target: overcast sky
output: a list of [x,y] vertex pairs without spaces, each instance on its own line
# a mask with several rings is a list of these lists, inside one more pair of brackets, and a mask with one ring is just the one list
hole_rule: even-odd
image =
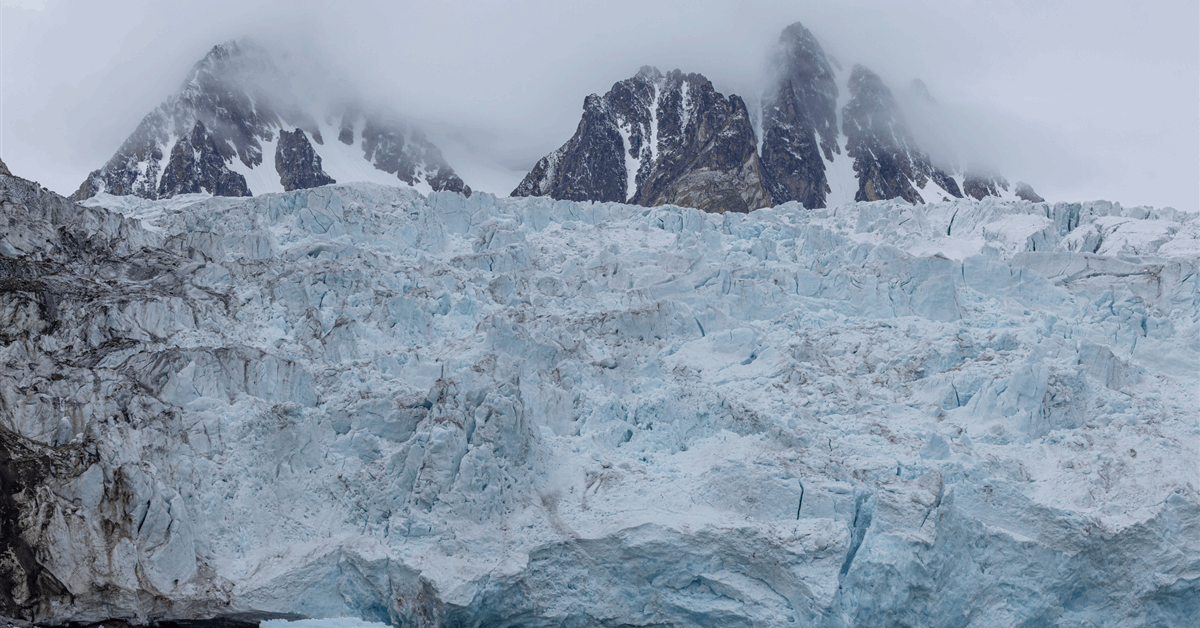
[[323,65],[317,76],[337,76],[425,125],[452,164],[474,188],[505,194],[535,161],[567,140],[577,125],[584,98],[634,74],[641,65],[703,73],[724,93],[753,94],[769,48],[785,25],[801,20],[842,64],[865,63],[897,90],[913,78],[922,78],[935,98],[971,128],[971,136],[1010,180],[1025,180],[1049,200],[1112,200],[1196,210],[1200,204],[1200,12],[1195,1],[1130,2],[1026,0],[805,1],[801,0],[538,2],[438,1],[381,3],[308,1],[2,0],[0,157],[17,173],[67,195],[109,158],[146,113],[177,89],[188,69],[216,42],[251,37],[305,66]]

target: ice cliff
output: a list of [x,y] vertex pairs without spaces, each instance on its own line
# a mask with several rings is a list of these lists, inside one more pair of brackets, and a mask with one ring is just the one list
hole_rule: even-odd
[[794,203],[746,214],[707,214],[697,210],[414,191],[370,184],[338,185],[244,198],[185,195],[159,202],[100,194],[81,207],[14,176],[0,176],[0,514],[0,614],[57,624],[122,618],[137,622],[261,613],[359,617],[400,626],[1180,626],[1200,614],[1200,495],[1197,491],[1200,220],[1193,214],[1104,203],[1066,204],[962,200],[924,205],[885,201],[809,211]]

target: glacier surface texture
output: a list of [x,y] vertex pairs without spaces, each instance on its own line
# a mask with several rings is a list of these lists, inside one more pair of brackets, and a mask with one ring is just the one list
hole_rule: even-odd
[[1200,612],[1197,216],[1100,202],[1069,204],[961,200],[924,206],[885,200],[809,211],[794,203],[746,214],[707,214],[697,210],[414,191],[372,184],[337,185],[245,199],[187,195],[163,201],[99,195],[81,207],[16,177],[0,176],[0,397],[5,530],[0,576],[10,586],[3,613],[55,624],[122,618],[137,622],[260,613],[359,618],[399,626],[1183,626]]

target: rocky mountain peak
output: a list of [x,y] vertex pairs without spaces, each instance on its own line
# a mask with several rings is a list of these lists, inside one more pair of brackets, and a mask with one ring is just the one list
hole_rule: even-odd
[[781,35],[776,51],[774,65],[778,75],[763,100],[763,128],[762,161],[774,202],[800,201],[806,208],[825,207],[829,187],[827,181],[825,163],[841,152],[838,141],[837,116],[838,89],[833,68],[829,59],[811,32],[799,22],[786,28]]
[[514,191],[513,196],[547,195],[562,200],[620,201],[650,206],[668,203],[713,210],[746,211],[771,204],[758,159],[754,131],[744,102],[737,96],[724,97],[703,75],[674,70],[664,75],[655,67],[644,66],[631,78],[616,82],[605,95],[591,94],[585,99],[583,116],[575,135],[556,151],[541,160]]
[[929,157],[917,146],[903,114],[892,93],[879,76],[862,65],[854,65],[848,81],[850,100],[844,108],[843,132],[847,135],[847,152],[854,160],[854,167],[859,183],[855,201],[870,201],[895,198],[902,198],[914,204],[925,202],[923,191],[931,182],[958,199],[962,195],[955,180],[947,173],[931,164]]
[[663,79],[663,75],[655,66],[645,65],[640,68],[638,73],[635,78],[641,78],[653,83],[660,83]]
[[777,97],[790,89],[805,118],[811,125],[820,138],[820,145],[826,159],[832,160],[832,153],[838,152],[837,140],[838,132],[837,125],[836,104],[839,92],[832,63],[812,33],[798,22],[787,27],[781,35],[777,50],[776,66],[781,74],[775,91]]
[[[860,64],[846,74],[805,25],[796,22],[783,29],[774,49],[772,78],[757,101],[762,137],[757,137],[750,113],[741,97],[720,95],[702,74],[664,73],[645,65],[634,76],[614,84],[606,95],[592,94],[585,99],[583,117],[572,139],[538,162],[512,194],[516,196],[545,195],[564,200],[622,201],[646,205],[671,203],[720,211],[740,211],[797,200],[807,208],[825,208],[836,188],[835,202],[900,198],[919,203],[962,197],[961,185],[966,185],[974,196],[1012,196],[1003,178],[975,176],[967,168],[934,162],[915,137],[901,106],[880,77]],[[925,84],[917,79],[906,89],[922,107],[937,107]],[[838,110],[844,88],[850,100]]]
[[[446,190],[469,194],[470,190],[445,161],[438,149],[419,132],[384,115],[363,116],[357,107],[319,110],[319,103],[299,98],[267,50],[250,41],[229,41],[213,47],[190,71],[177,92],[146,116],[107,164],[90,174],[72,198],[80,201],[101,192],[154,199],[199,187],[217,195],[284,191],[326,180],[367,180],[395,185],[402,183],[427,191]],[[164,181],[177,147],[203,146],[195,158],[216,188],[175,172],[169,182]],[[287,132],[290,152],[274,164],[264,164],[264,158],[280,150]],[[335,173],[312,168],[309,153],[337,166]],[[325,145],[323,133],[338,137],[341,146]],[[198,123],[210,139],[197,135]],[[302,131],[303,148],[293,131]],[[245,181],[237,186],[235,174]],[[273,169],[281,163],[284,171]],[[219,169],[214,159],[224,163]]]

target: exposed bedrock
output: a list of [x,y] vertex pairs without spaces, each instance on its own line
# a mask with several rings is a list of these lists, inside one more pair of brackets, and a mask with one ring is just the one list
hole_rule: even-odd
[[648,206],[672,204],[716,212],[726,211],[745,212],[772,204],[758,156],[754,131],[745,105],[739,96],[719,94],[705,77],[674,70],[665,75],[648,65],[633,77],[617,83],[603,96],[592,94],[585,99],[583,116],[574,136],[565,145],[539,161],[511,196],[548,196],[560,200],[628,202]]
[[275,168],[286,191],[316,187],[337,182],[323,171],[320,158],[313,149],[302,129],[291,132],[281,129],[275,157]]

